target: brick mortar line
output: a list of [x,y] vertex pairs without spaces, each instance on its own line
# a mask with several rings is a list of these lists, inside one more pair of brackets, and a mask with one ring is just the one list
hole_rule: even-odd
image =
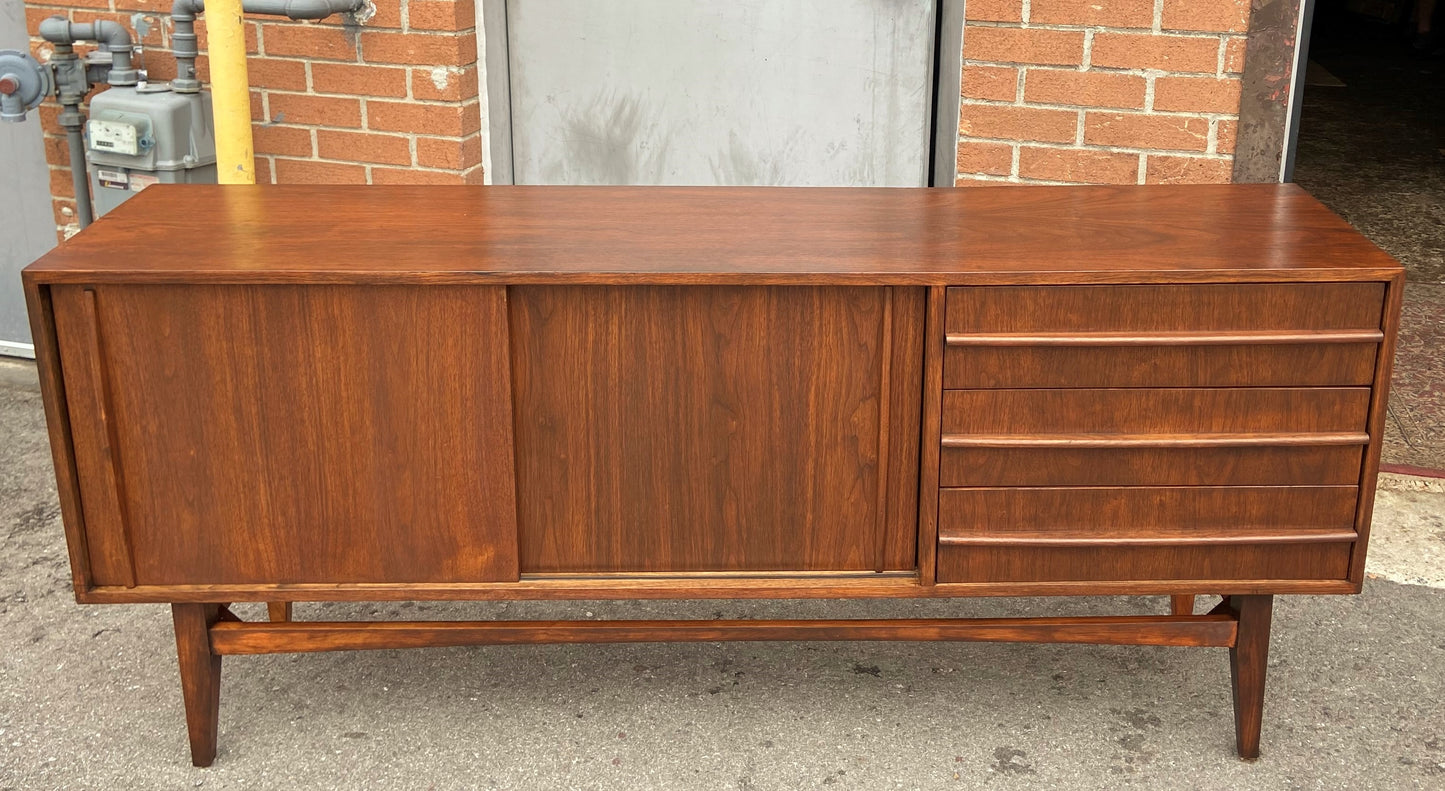
[[409,105],[417,105],[431,107],[465,107],[470,104],[480,104],[480,96],[457,100],[433,99],[409,99],[405,97],[347,93],[325,93],[308,90],[302,91],[263,87],[258,89],[265,94],[275,94],[285,96],[311,97],[332,99],[336,98],[353,99],[362,102],[372,101],[379,102],[390,102]]
[[[1087,186],[1103,184],[1105,182],[1089,181],[1060,181],[1018,176],[1000,176],[993,174],[975,173],[964,171],[959,171],[955,178],[1003,184],[1038,185],[1065,186]],[[1146,176],[1140,176],[1137,185],[1147,184],[1145,180]]]
[[[471,63],[459,65],[439,63],[401,63],[370,61],[363,61],[359,65],[383,68],[397,68],[401,69],[418,68],[452,68],[462,71],[478,68],[475,63]],[[270,55],[262,55],[255,53],[248,53],[248,60],[261,59],[271,61],[292,62],[309,64],[319,59],[325,65],[329,63],[338,63],[342,65],[351,65],[349,61],[335,61],[322,56]],[[162,52],[169,55],[170,50],[151,49],[150,52]],[[207,52],[203,50],[199,53],[203,55]]]
[[[319,143],[319,138],[314,134],[320,131],[348,133],[380,137],[409,138],[415,134],[411,132],[376,131],[357,129],[342,129],[307,125],[273,124],[266,127],[273,129],[289,129],[304,130],[312,133],[313,140]],[[290,156],[285,154],[279,154],[275,155]]]
[[451,135],[428,132],[415,132],[380,130],[372,130],[349,127],[340,127],[322,124],[302,124],[285,122],[279,123],[269,123],[253,121],[253,126],[259,126],[270,129],[306,130],[311,132],[326,131],[346,132],[381,136],[400,137],[411,136],[449,142],[462,142],[478,135],[480,131],[461,135]]
[[304,92],[286,89],[261,87],[263,91],[294,95],[315,96],[319,98],[350,98],[363,100],[404,102],[410,104],[421,104],[430,106],[449,105],[459,106],[463,103],[470,101],[479,101],[481,96],[473,96],[462,99],[426,99],[413,97],[409,87],[407,95],[401,96],[382,94],[374,94],[350,93],[309,89]]
[[1052,180],[1018,176],[1001,176],[990,174],[979,174],[960,171],[957,176],[975,180],[1011,184],[1066,186],[1087,186],[1098,182],[1075,182]]
[[1021,69],[1037,69],[1081,73],[1121,74],[1139,76],[1161,76],[1198,79],[1233,80],[1240,80],[1242,72],[1178,71],[1140,67],[1119,67],[1092,65],[1082,67],[1066,64],[1035,63],[1020,61],[993,61],[974,59],[966,59],[962,61],[962,66],[1003,67],[1011,67]]
[[374,167],[404,170],[415,170],[421,172],[434,173],[459,174],[465,172],[457,169],[438,168],[433,166],[410,165],[403,163],[367,162],[352,160],[339,160],[316,157],[299,157],[280,154],[266,154],[269,158],[284,160],[290,162],[300,162],[333,165],[347,165],[357,167],[370,168]]
[[1231,113],[1208,111],[1177,111],[1147,110],[1136,108],[1121,108],[1093,105],[1072,105],[1052,103],[1005,101],[962,97],[961,102],[965,105],[1005,107],[1019,107],[1063,111],[1083,111],[1114,114],[1122,114],[1155,117],[1199,118],[1205,120],[1238,120],[1238,112]]
[[1247,31],[1219,31],[1164,29],[1156,31],[1149,27],[1123,27],[1103,25],[1048,23],[1030,23],[983,21],[968,21],[965,27],[980,27],[1004,29],[1033,30],[1046,30],[1064,32],[1076,32],[1091,31],[1157,37],[1215,38],[1226,36],[1241,37],[1247,36]]
[[981,142],[986,143],[1002,143],[1011,145],[1016,148],[1025,146],[1075,151],[1080,150],[1127,154],[1150,154],[1162,156],[1176,156],[1214,160],[1232,160],[1234,155],[1217,152],[1151,148],[1143,148],[1086,143],[1082,144],[1053,142],[1049,141],[1020,140],[1016,138],[992,138],[977,136],[962,136],[959,143]]

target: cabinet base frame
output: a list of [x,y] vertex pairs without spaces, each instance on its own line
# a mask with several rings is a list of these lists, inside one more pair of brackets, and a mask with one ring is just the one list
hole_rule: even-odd
[[1206,647],[1230,648],[1238,753],[1248,760],[1258,756],[1272,595],[1231,596],[1209,614],[937,619],[512,621],[414,621],[250,622],[236,619],[225,606],[212,603],[175,603],[173,610],[193,765],[210,766],[216,752],[221,656],[237,655],[481,645],[720,641],[928,641],[1056,643]]

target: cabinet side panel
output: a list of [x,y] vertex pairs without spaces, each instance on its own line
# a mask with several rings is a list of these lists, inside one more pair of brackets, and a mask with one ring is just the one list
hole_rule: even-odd
[[125,502],[140,584],[242,583],[461,582],[517,579],[505,289],[498,286],[156,286],[102,286],[96,295],[110,362],[117,445],[124,463]]
[[1381,315],[1381,328],[1385,337],[1379,347],[1371,398],[1368,428],[1370,439],[1361,472],[1360,487],[1361,493],[1356,521],[1356,530],[1359,536],[1351,558],[1349,577],[1351,582],[1358,587],[1363,585],[1367,545],[1371,527],[1375,491],[1377,486],[1388,400],[1401,313],[1405,275],[1401,273],[1388,283],[1384,308]]
[[883,387],[886,288],[798,287],[540,287],[512,288],[521,569],[526,572],[874,570],[880,547],[880,409]]

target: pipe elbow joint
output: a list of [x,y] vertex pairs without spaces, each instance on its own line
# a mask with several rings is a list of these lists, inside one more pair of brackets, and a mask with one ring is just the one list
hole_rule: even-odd
[[139,72],[132,66],[133,40],[129,31],[118,23],[108,20],[99,20],[91,24],[93,38],[113,54],[112,66],[107,78],[108,84],[114,86],[135,85],[139,79]]
[[72,24],[65,16],[51,16],[41,21],[38,30],[40,37],[49,43],[63,45],[71,45],[76,40],[71,31]]
[[53,16],[41,21],[39,28],[40,36],[46,41],[59,46],[69,46],[78,41],[95,41],[112,54],[112,66],[107,80],[110,85],[134,85],[138,80],[138,72],[132,66],[133,42],[130,32],[120,24],[109,20],[100,20],[90,23],[73,23],[61,16]]
[[284,15],[293,20],[320,20],[337,13],[354,13],[361,10],[365,4],[365,0],[284,0]]
[[100,20],[90,23],[73,23],[61,16],[53,16],[42,20],[39,27],[40,37],[53,44],[71,45],[78,41],[93,41],[105,46],[107,51],[130,53],[133,42],[130,32],[116,21]]
[[129,54],[132,50],[133,40],[129,31],[123,26],[116,22],[108,20],[99,20],[92,23],[94,39],[98,42],[106,45],[107,49],[117,53],[123,51]]
[[173,0],[171,12],[172,22],[193,22],[204,10],[204,0]]

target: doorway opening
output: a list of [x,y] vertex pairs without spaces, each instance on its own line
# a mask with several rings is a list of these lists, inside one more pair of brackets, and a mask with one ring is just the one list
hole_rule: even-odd
[[1297,143],[1293,151],[1293,179],[1406,265],[1407,279],[1382,462],[1399,470],[1445,471],[1445,3],[1429,0],[1315,0],[1301,108],[1297,119]]

